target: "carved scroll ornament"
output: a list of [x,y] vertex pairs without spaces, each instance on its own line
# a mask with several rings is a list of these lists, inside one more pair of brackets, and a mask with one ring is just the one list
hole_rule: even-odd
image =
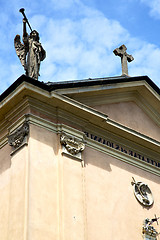
[[82,152],[85,148],[85,144],[79,141],[75,140],[75,138],[73,137],[69,137],[65,135],[61,135],[60,137],[60,141],[62,145],[66,148],[69,153],[73,155],[77,155],[77,154]]
[[8,141],[9,145],[13,147],[15,149],[19,147],[24,141],[25,137],[28,135],[29,131],[29,124],[26,122],[25,122],[22,127],[21,127],[14,132],[14,133],[9,135],[8,137]]

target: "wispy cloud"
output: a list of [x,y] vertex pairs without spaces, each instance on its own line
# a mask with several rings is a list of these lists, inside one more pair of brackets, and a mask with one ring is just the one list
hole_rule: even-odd
[[141,2],[145,4],[150,8],[150,12],[151,16],[155,17],[156,18],[160,19],[160,0],[140,0]]
[[[122,39],[126,40],[128,35],[125,29],[117,22],[108,20],[104,16],[94,15],[94,17],[85,17],[79,20],[71,20],[67,19],[59,21],[55,21],[51,19],[47,22],[49,23],[45,31],[45,36],[44,45],[48,53],[46,61],[43,65],[43,71],[46,65],[54,66],[55,74],[51,71],[50,71],[52,75],[44,77],[51,81],[53,76],[57,81],[59,77],[59,72],[64,72],[65,79],[69,77],[72,79],[77,78],[105,76],[113,74],[116,63],[113,56],[112,51],[115,45],[120,44]],[[70,72],[67,70],[70,69]]]

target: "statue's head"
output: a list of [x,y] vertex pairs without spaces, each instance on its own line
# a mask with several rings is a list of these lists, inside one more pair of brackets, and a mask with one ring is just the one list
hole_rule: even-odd
[[39,33],[35,30],[33,30],[30,34],[30,38],[31,38],[36,41],[39,41]]

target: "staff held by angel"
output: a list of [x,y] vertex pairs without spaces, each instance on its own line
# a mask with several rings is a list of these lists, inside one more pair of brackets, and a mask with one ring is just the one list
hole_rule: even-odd
[[[14,44],[17,55],[19,58],[23,67],[24,67],[27,76],[28,76],[34,79],[38,80],[39,73],[40,67],[40,63],[45,59],[46,55],[46,53],[41,44],[39,41],[39,34],[36,30],[32,30],[32,29],[24,12],[24,8],[23,8],[19,10],[23,15],[24,16],[23,21],[23,44],[22,44],[20,39],[20,35],[16,35],[15,39],[14,40]],[[31,31],[29,36],[26,30],[26,25],[27,23]]]

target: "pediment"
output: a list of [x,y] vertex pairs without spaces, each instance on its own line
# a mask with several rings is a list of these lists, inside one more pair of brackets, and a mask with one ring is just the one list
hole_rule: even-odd
[[109,118],[115,121],[120,124],[121,124],[138,132],[152,138],[158,140],[156,141],[160,141],[160,128],[154,120],[154,119],[150,117],[148,113],[147,113],[140,107],[134,102],[130,102],[126,102],[112,103],[96,105],[92,105],[93,108],[108,115]]
[[149,85],[144,81],[140,82],[134,82],[134,84],[128,83],[123,84],[121,83],[108,86],[109,85],[94,86],[87,88],[76,89],[69,92],[65,95],[78,101],[97,110],[102,113],[106,114],[109,118],[116,122],[134,130],[140,133],[156,140],[160,142],[160,95]]

